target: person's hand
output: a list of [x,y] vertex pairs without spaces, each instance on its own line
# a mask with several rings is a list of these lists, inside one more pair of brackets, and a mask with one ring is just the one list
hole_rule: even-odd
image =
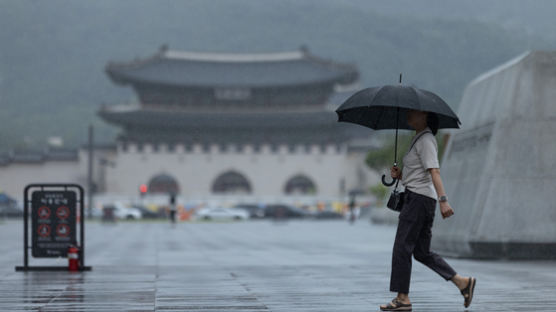
[[450,216],[454,215],[454,211],[448,202],[440,202],[440,209],[443,219],[449,218]]
[[395,166],[391,168],[391,177],[395,179],[400,179],[401,177],[401,171],[399,167],[397,167]]

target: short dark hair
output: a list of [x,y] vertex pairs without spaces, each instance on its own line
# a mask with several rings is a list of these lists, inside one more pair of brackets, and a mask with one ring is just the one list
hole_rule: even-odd
[[431,130],[434,136],[435,135],[436,135],[438,131],[439,126],[439,122],[437,114],[430,112],[428,112],[427,115],[427,125]]

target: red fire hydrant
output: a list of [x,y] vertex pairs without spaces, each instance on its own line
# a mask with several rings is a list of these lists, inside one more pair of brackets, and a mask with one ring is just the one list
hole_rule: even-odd
[[71,245],[68,249],[67,255],[68,261],[68,268],[70,272],[75,272],[79,271],[79,248],[75,246]]

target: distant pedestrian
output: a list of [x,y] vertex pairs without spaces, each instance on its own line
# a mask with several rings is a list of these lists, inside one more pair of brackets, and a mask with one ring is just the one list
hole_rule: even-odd
[[432,235],[431,229],[433,224],[437,199],[438,198],[442,217],[447,218],[453,215],[454,211],[448,202],[440,175],[436,141],[435,136],[438,129],[438,120],[434,113],[411,110],[407,115],[407,122],[417,132],[412,141],[410,149],[403,159],[403,168],[402,172],[398,167],[391,167],[391,178],[400,179],[405,187],[405,201],[399,216],[399,221],[393,249],[390,285],[390,291],[397,292],[397,297],[387,304],[379,306],[382,311],[411,311],[412,306],[408,296],[411,276],[412,256],[418,261],[427,266],[448,281],[452,281],[457,286],[464,298],[464,306],[468,307],[472,302],[476,280],[472,277],[465,278],[457,274],[452,267],[438,255],[430,250],[430,246]]
[[352,194],[350,199],[349,206],[349,223],[352,224],[355,222],[357,216],[356,215],[356,205],[355,194]]
[[176,221],[176,214],[177,210],[176,203],[176,197],[174,193],[171,193],[170,196],[170,206],[169,204],[170,220],[172,225],[175,225]]

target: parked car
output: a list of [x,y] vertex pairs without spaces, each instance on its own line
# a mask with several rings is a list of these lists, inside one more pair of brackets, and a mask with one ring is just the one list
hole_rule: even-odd
[[[91,216],[96,219],[100,219],[103,218],[103,211],[102,207],[93,207],[93,209],[91,211]],[[89,212],[87,208],[85,208],[85,215],[88,216],[89,216]]]
[[109,214],[113,214],[113,216],[119,219],[133,220],[137,220],[142,218],[142,213],[138,209],[127,207],[121,202],[116,202],[116,203],[103,206],[104,213],[105,215]]
[[215,207],[210,207],[208,208],[203,208],[196,212],[196,218],[204,220],[245,220],[249,219],[249,213],[242,209],[229,208]]
[[282,204],[270,204],[265,207],[264,214],[266,218],[306,218],[311,216],[311,213],[307,211],[290,205]]
[[131,209],[132,208],[139,210],[141,213],[142,218],[149,219],[164,218],[166,217],[165,214],[161,215],[160,213],[156,212],[153,211],[144,206],[140,205],[132,205]]
[[343,215],[337,212],[331,211],[320,211],[315,214],[315,218],[318,219],[343,219],[344,217]]
[[256,218],[264,218],[265,214],[265,211],[263,206],[255,204],[239,204],[233,207],[236,209],[242,209],[248,212],[249,213],[249,217],[253,219]]
[[0,193],[0,217],[15,218],[22,218],[24,213],[23,214],[23,209],[18,205],[16,200],[4,193]]
[[16,205],[8,205],[0,204],[0,219],[1,217],[12,218],[23,218],[24,213],[22,209]]

